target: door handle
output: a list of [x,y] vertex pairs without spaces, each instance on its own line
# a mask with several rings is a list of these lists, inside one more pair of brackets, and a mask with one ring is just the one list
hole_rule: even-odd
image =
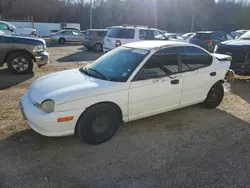
[[216,76],[216,72],[212,72],[211,71],[210,76]]
[[179,84],[179,80],[177,79],[173,80],[169,82],[173,85],[175,85]]

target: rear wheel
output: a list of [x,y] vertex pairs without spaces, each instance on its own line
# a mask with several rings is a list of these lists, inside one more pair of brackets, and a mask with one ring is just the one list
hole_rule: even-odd
[[213,85],[208,94],[207,97],[203,103],[205,108],[212,109],[217,107],[218,106],[219,106],[223,99],[224,95],[224,89],[222,83],[217,83]]
[[7,61],[8,68],[12,73],[16,74],[20,74],[31,73],[33,68],[33,61],[32,59],[27,53],[23,52],[15,52],[17,53],[13,53],[8,56]]
[[59,44],[65,44],[66,42],[67,41],[63,38],[60,38],[59,40]]
[[103,47],[101,43],[97,43],[96,45],[95,43],[94,50],[96,52],[102,52],[103,51]]
[[121,122],[120,118],[119,113],[116,108],[115,109],[112,105],[106,104],[99,104],[89,108],[80,118],[77,123],[76,130],[77,135],[84,141],[88,143],[88,144],[97,145],[107,141],[113,137],[117,130]]

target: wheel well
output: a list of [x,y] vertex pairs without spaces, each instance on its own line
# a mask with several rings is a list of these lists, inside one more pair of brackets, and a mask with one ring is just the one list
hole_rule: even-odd
[[10,51],[6,54],[4,58],[4,62],[7,62],[8,57],[12,54],[15,53],[25,53],[29,55],[32,60],[36,62],[36,60],[33,54],[32,55],[29,51],[23,50],[14,50]]
[[100,102],[92,105],[86,108],[83,113],[82,113],[78,119],[78,120],[75,127],[75,132],[76,134],[77,126],[78,122],[81,117],[82,116],[86,113],[88,109],[97,105],[104,104],[110,105],[111,106],[117,110],[119,114],[121,122],[123,122],[123,116],[121,108],[115,103],[114,102],[110,102],[106,101],[108,102]]
[[59,40],[63,39],[64,40],[66,41],[67,40],[63,37],[60,37]]

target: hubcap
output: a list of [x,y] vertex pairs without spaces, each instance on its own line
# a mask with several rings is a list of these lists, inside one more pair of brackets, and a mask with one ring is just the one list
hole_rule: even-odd
[[27,70],[29,65],[27,60],[26,59],[22,57],[19,57],[17,58],[12,61],[12,65],[15,70],[19,72],[22,72]]
[[92,132],[95,134],[100,134],[104,132],[105,132],[108,127],[109,121],[107,117],[101,116],[99,116],[93,121],[92,126]]
[[102,45],[98,44],[96,46],[96,51],[100,51],[101,50],[101,46]]

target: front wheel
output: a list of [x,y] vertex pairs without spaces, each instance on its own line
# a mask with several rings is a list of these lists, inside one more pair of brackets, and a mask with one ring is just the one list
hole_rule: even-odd
[[217,83],[213,85],[208,94],[207,97],[203,103],[205,108],[212,109],[217,108],[215,107],[219,106],[223,99],[224,95],[224,89],[222,83]]
[[7,57],[7,62],[8,68],[12,73],[16,74],[20,74],[31,73],[33,68],[33,61],[32,59],[27,53],[23,52],[18,52],[10,54],[8,58]]
[[96,145],[100,144],[107,141],[113,137],[117,130],[121,122],[119,114],[117,110],[117,109],[110,105],[106,104],[100,104],[89,108],[84,114],[82,114],[76,125],[76,132],[77,134],[81,139],[89,144]]

